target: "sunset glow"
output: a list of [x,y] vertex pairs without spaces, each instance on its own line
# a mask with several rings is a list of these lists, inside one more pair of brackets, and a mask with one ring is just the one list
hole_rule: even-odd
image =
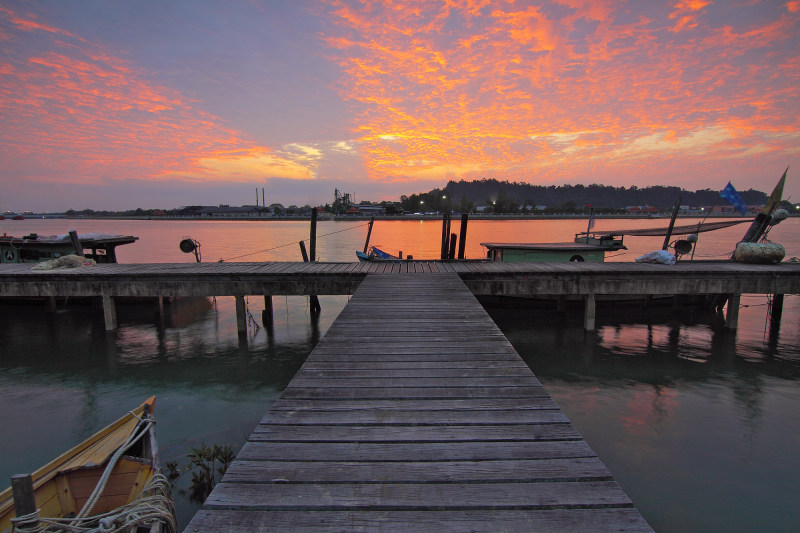
[[[470,0],[374,2],[328,0],[283,4],[200,2],[164,10],[155,5],[137,8],[101,3],[6,2],[0,9],[0,178],[4,187],[0,209],[126,208],[249,202],[252,187],[266,187],[274,201],[303,204],[330,202],[334,187],[379,201],[443,186],[448,180],[493,178],[542,184],[674,185],[692,189],[721,189],[729,179],[740,189],[766,190],[797,157],[799,148],[800,2],[717,2],[698,0],[652,3],[555,0],[544,2]],[[49,198],[39,193],[46,183],[76,194]],[[791,170],[785,196],[800,194]]]

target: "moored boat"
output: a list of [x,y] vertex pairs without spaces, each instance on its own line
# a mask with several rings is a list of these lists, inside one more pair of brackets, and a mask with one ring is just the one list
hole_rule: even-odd
[[[42,236],[32,233],[23,237],[15,237],[6,235],[0,236],[0,263],[38,263],[77,253],[76,247],[68,233],[56,236]],[[87,233],[78,237],[78,246],[86,258],[92,259],[98,263],[117,263],[116,247],[127,244],[134,243],[139,237],[96,233]]]
[[[14,529],[28,531],[136,531],[140,525],[147,528],[160,527],[159,531],[176,531],[176,522],[168,482],[160,471],[155,433],[155,422],[152,413],[156,397],[151,397],[135,409],[31,474],[27,490],[10,488],[0,493],[0,530],[4,533]],[[34,501],[14,501],[21,494],[31,495]],[[29,514],[18,517],[16,509],[33,509]]]

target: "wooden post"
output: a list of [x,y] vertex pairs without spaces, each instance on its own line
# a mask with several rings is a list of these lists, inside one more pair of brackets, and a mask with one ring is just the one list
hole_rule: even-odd
[[374,222],[375,218],[373,215],[370,219],[370,220],[368,228],[368,232],[366,238],[363,251],[364,254],[367,254],[368,249]]
[[57,310],[57,303],[56,298],[55,296],[51,296],[49,297],[48,298],[48,312],[51,313],[55,313]]
[[273,304],[272,295],[264,295],[264,303],[265,307],[262,313],[262,321],[265,326],[270,326],[274,323]]
[[440,252],[440,260],[445,260],[448,248],[448,243],[449,233],[447,229],[447,223],[448,215],[445,213],[442,220],[442,232]]
[[246,310],[245,303],[243,295],[235,295],[235,302],[237,322],[237,333],[241,336],[246,335],[247,331],[247,323]]
[[[317,295],[310,295],[310,309],[312,313],[319,313],[321,310],[321,308]],[[309,258],[307,254],[304,242],[300,240],[300,247],[304,262],[309,262]]]
[[728,299],[725,323],[725,328],[731,330],[736,330],[738,327],[738,322],[740,303],[741,295],[740,293],[730,294]]
[[113,297],[103,294],[102,297],[102,302],[106,331],[115,331],[117,328],[117,318],[115,304]]
[[75,250],[76,255],[84,256],[83,249],[78,238],[76,230],[69,230],[69,235],[73,246]]
[[450,236],[448,260],[453,260],[455,257],[455,253],[457,237],[455,233],[452,233]]
[[595,315],[596,311],[595,306],[595,294],[588,294],[585,298],[584,330],[589,331],[593,331],[595,328]]
[[317,221],[317,209],[313,207],[311,214],[310,237],[310,248],[309,253],[310,257],[310,261],[313,262],[316,260],[316,243]]
[[11,479],[13,501],[16,517],[21,517],[36,512],[37,508],[33,489],[32,476],[28,474],[13,475]]
[[468,213],[463,213],[461,217],[460,233],[459,240],[458,255],[458,259],[465,259],[465,251],[467,230],[468,218]]
[[162,296],[157,296],[154,302],[155,311],[156,315],[160,318],[164,316],[164,297]]
[[770,331],[777,334],[780,328],[784,298],[784,294],[774,294],[773,299],[772,306],[770,314]]

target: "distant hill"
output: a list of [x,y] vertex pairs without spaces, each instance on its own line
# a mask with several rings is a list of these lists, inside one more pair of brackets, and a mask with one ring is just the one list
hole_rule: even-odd
[[[501,202],[504,211],[514,211],[523,206],[546,206],[550,208],[560,208],[566,211],[583,211],[589,204],[596,209],[618,210],[631,206],[649,205],[664,210],[670,209],[681,195],[681,205],[696,207],[730,204],[720,197],[720,191],[708,189],[693,191],[682,190],[678,187],[662,186],[636,187],[617,187],[594,184],[590,185],[577,185],[547,186],[486,179],[477,181],[449,181],[444,189],[435,189],[426,193],[400,197],[405,211],[418,211],[422,200],[423,211],[440,204],[443,196],[455,210]],[[768,194],[752,189],[738,192],[746,205],[763,205],[768,198]]]

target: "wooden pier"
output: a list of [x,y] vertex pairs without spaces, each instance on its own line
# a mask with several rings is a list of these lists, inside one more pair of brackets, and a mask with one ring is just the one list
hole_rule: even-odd
[[[687,261],[672,265],[628,263],[538,263],[399,261],[342,263],[324,262],[117,264],[100,264],[93,267],[53,271],[32,271],[29,264],[0,264],[0,297],[43,297],[47,298],[96,297],[102,300],[107,330],[117,329],[114,299],[123,297],[235,296],[241,304],[245,296],[352,294],[367,274],[453,273],[458,275],[475,296],[559,297],[580,297],[585,301],[584,325],[587,330],[594,330],[595,302],[598,296],[622,296],[706,294],[724,295],[736,304],[741,294],[800,294],[800,263],[785,262],[772,265],[752,265],[726,261],[704,262]],[[738,305],[728,305],[727,326],[736,330]],[[244,305],[238,305],[240,332],[245,330]]]
[[584,441],[455,273],[416,275],[368,275],[282,395],[259,424],[185,532],[272,531],[652,531],[609,472]]

